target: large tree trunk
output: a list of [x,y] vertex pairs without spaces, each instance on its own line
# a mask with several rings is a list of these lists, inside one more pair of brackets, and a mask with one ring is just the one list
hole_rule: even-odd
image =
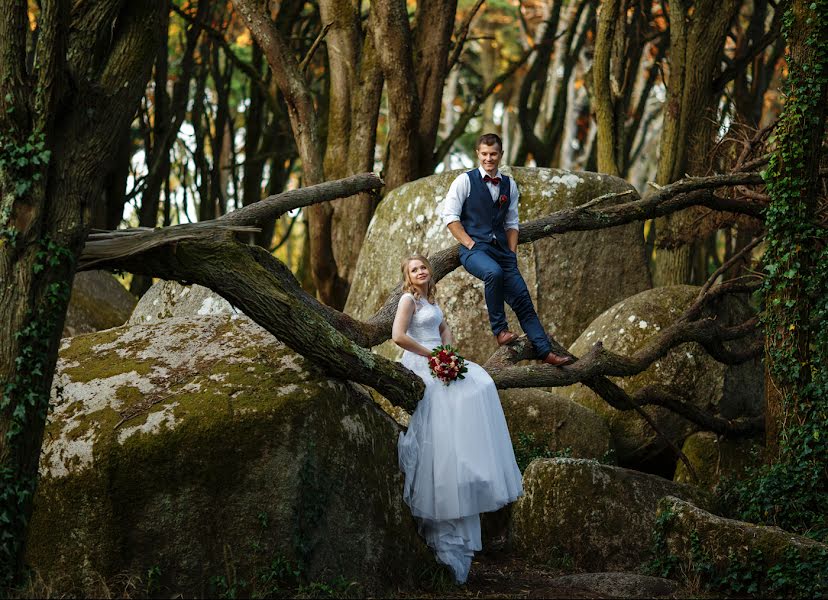
[[[611,84],[611,63],[615,38],[623,32],[626,18],[626,0],[606,0],[602,5],[598,14],[593,71],[593,79],[597,133],[597,151],[598,171],[619,177],[623,166],[619,164],[618,153],[624,142],[618,126],[618,108],[619,82],[615,81],[615,90]],[[615,56],[616,62],[621,57]]]
[[105,169],[121,138],[111,133],[123,131],[132,119],[149,76],[159,37],[158,21],[166,5],[162,2],[90,2],[74,6],[70,17],[69,2],[43,2],[39,17],[35,68],[30,74],[25,67],[27,4],[24,0],[6,0],[0,4],[0,126],[3,138],[0,154],[15,152],[28,157],[26,166],[0,161],[0,229],[5,240],[0,246],[0,344],[0,381],[4,387],[0,411],[0,515],[0,587],[11,585],[20,574],[42,440],[58,346],[77,256],[85,244],[94,202],[101,197]]
[[[768,168],[768,188],[772,200],[768,212],[766,266],[768,273],[766,301],[765,337],[767,380],[766,391],[767,444],[771,460],[776,459],[782,437],[786,438],[789,450],[804,456],[803,450],[814,442],[823,449],[826,443],[815,437],[825,421],[826,360],[828,356],[824,319],[828,289],[828,274],[826,270],[828,229],[818,210],[819,170],[826,125],[826,106],[828,102],[828,63],[823,44],[828,35],[828,19],[825,2],[812,3],[804,0],[794,0],[790,9],[791,22],[787,35],[790,51],[787,101],[777,131],[776,149]],[[824,460],[824,454],[814,454],[811,460]],[[825,475],[824,463],[818,468]]]

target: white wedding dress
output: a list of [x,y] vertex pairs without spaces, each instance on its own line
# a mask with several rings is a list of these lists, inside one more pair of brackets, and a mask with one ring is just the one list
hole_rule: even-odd
[[[412,416],[407,432],[400,434],[398,448],[400,468],[405,474],[404,498],[418,524],[420,533],[434,552],[438,561],[451,567],[458,584],[466,581],[474,552],[482,549],[479,513],[496,510],[522,496],[522,477],[516,462],[507,426],[494,382],[479,365],[468,361],[464,380],[456,380],[447,386],[431,375],[426,358],[405,350],[401,363],[422,378],[426,385],[425,393]],[[408,335],[427,348],[433,348],[441,344],[439,329],[443,314],[440,308],[423,300],[415,301],[415,311],[407,331]]]

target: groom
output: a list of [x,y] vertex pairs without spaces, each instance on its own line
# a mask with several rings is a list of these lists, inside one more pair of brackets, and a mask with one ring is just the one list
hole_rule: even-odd
[[518,337],[508,330],[503,301],[509,304],[517,316],[521,326],[537,352],[537,356],[545,363],[560,366],[571,363],[574,359],[553,353],[547,336],[533,306],[527,287],[518,269],[516,253],[519,226],[518,211],[519,192],[513,179],[501,174],[498,169],[502,154],[502,140],[497,134],[489,133],[478,138],[475,148],[480,166],[457,177],[451,185],[444,202],[442,217],[452,235],[461,245],[459,252],[460,261],[467,271],[485,283],[485,296],[491,327],[499,345],[509,344]]

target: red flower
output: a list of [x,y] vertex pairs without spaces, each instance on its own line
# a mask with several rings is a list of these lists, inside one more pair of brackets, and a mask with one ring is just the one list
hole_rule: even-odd
[[508,197],[504,194],[501,194],[498,201],[500,207],[501,207],[508,201]]
[[447,386],[453,381],[464,378],[463,374],[468,371],[463,357],[457,354],[456,350],[449,345],[441,345],[433,349],[432,354],[428,359],[429,368],[433,376],[441,381]]

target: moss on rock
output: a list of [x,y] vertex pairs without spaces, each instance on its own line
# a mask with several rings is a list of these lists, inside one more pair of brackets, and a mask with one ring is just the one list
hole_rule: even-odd
[[[641,223],[594,232],[571,232],[519,246],[519,265],[541,320],[548,332],[563,344],[569,344],[590,321],[615,302],[650,287]],[[399,187],[388,194],[375,213],[360,254],[345,312],[364,320],[376,311],[400,280],[400,262],[408,254],[418,252],[428,255],[456,244],[439,216],[440,205],[452,181],[462,169],[423,178]],[[522,221],[533,220],[560,209],[577,206],[603,194],[634,190],[623,180],[602,174],[537,168],[511,168],[503,171],[513,175],[520,188],[520,216]],[[437,298],[465,356],[477,362],[483,362],[496,348],[489,326],[481,282],[471,276],[461,267],[443,279],[438,286]],[[396,359],[401,352],[388,341],[377,349],[385,356]],[[520,331],[516,316],[507,308],[507,316],[512,330]]]
[[[164,589],[187,596],[208,596],[207,582],[230,569],[251,583],[278,557],[300,564],[307,578],[319,581],[342,576],[378,593],[432,564],[402,500],[402,479],[397,467],[396,442],[399,429],[358,387],[319,375],[299,357],[246,318],[211,316],[190,320],[176,318],[72,338],[62,349],[55,380],[54,407],[47,428],[27,559],[47,577],[71,578],[79,594],[97,577],[108,579],[124,573],[141,574],[158,567]],[[101,378],[84,376],[84,365],[94,366],[107,362]],[[148,366],[139,373],[136,363]]]
[[747,467],[758,464],[761,447],[761,441],[753,439],[740,439],[734,440],[722,438],[710,432],[698,432],[691,435],[685,440],[682,450],[694,468],[698,477],[698,481],[693,481],[683,461],[677,461],[674,480],[681,483],[690,483],[713,490],[722,478],[742,478]]
[[659,534],[665,545],[664,551],[677,559],[680,574],[686,577],[700,576],[705,579],[702,583],[715,589],[741,591],[732,587],[735,582],[744,591],[750,586],[752,595],[759,597],[823,597],[828,588],[828,545],[775,527],[758,525],[717,516],[679,498],[665,497],[659,502],[658,515],[663,530]]
[[555,458],[534,460],[524,473],[524,496],[518,500],[512,511],[511,538],[515,551],[531,560],[546,564],[552,561],[563,561],[580,570],[597,571],[639,571],[650,558],[650,536],[655,520],[656,505],[659,499],[668,495],[680,496],[709,507],[711,501],[703,491],[652,475],[581,459]]
[[67,337],[98,331],[122,325],[126,322],[136,304],[136,300],[115,277],[105,271],[88,271],[77,273],[74,279],[62,336]]
[[[764,381],[761,361],[756,359],[740,365],[727,366],[713,360],[698,343],[679,345],[638,375],[617,379],[616,383],[629,394],[649,385],[663,386],[686,398],[697,406],[729,419],[760,414],[763,405]],[[663,329],[671,325],[697,297],[699,287],[685,285],[656,288],[639,293],[616,304],[595,319],[569,348],[577,356],[584,356],[598,340],[609,350],[625,356],[632,355]],[[645,469],[670,450],[640,416],[633,411],[621,411],[613,408],[586,386],[580,384],[555,390],[560,394],[593,410],[607,420],[621,465]],[[645,407],[646,411],[673,442],[680,446],[687,436],[698,430],[697,426],[666,409],[658,407]],[[740,323],[749,313],[747,307],[734,299],[715,304],[712,314],[724,324]],[[672,467],[667,475],[672,477]]]
[[605,421],[593,411],[565,398],[539,389],[518,389],[500,390],[499,394],[511,436],[513,445],[517,448],[523,443],[525,436],[529,436],[537,445],[542,446],[549,452],[569,452],[572,457],[598,459],[606,456],[611,449],[609,429]]

